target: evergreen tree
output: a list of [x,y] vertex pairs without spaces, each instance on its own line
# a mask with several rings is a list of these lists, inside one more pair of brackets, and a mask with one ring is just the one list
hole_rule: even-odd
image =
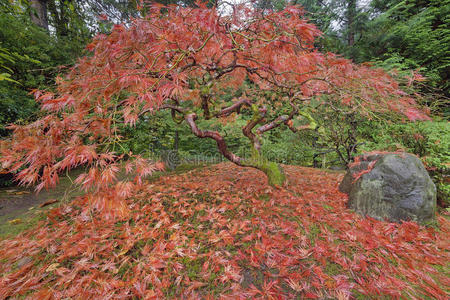
[[450,59],[450,0],[399,0],[385,1],[375,0],[371,3],[375,17],[369,22],[367,32],[356,46],[361,56],[361,60],[380,60],[401,69],[417,69],[428,78],[428,84],[439,89],[448,97],[450,93],[449,75]]

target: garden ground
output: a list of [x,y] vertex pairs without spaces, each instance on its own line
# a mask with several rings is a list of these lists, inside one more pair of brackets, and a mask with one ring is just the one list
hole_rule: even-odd
[[0,298],[20,296],[38,299],[67,298],[191,298],[274,298],[389,299],[399,297],[414,299],[446,299],[449,295],[449,235],[450,223],[448,215],[439,215],[437,226],[426,228],[411,222],[397,224],[362,218],[346,208],[347,195],[338,192],[338,185],[344,174],[315,169],[292,166],[284,166],[289,185],[283,188],[270,188],[262,173],[252,169],[236,167],[228,162],[175,174],[153,178],[128,201],[129,212],[126,218],[119,220],[93,210],[89,204],[90,198],[86,195],[52,209],[38,224],[14,237],[3,238],[0,244]]

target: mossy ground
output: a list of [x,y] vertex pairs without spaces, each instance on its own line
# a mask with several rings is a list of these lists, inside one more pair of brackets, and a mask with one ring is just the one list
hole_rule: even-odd
[[[439,230],[417,226],[412,223],[396,224],[364,219],[347,209],[345,195],[338,192],[337,187],[342,175],[314,169],[284,166],[290,185],[286,188],[271,188],[257,170],[250,168],[239,168],[230,164],[220,164],[199,169],[188,168],[149,179],[148,185],[136,191],[135,196],[128,203],[132,212],[128,218],[120,220],[104,219],[101,214],[86,208],[82,198],[49,211],[46,220],[17,236],[0,242],[0,273],[8,275],[0,278],[0,294],[36,297],[57,292],[66,297],[99,298],[107,293],[132,295],[137,298],[154,297],[165,298],[272,297],[277,295],[286,298],[354,299],[409,297],[419,294],[421,298],[444,299],[448,252],[445,243],[450,226],[445,218],[439,217]],[[18,278],[31,281],[40,278],[42,284],[31,286],[17,286],[16,282]],[[417,280],[417,271],[429,275]],[[32,262],[23,265],[24,256]]]

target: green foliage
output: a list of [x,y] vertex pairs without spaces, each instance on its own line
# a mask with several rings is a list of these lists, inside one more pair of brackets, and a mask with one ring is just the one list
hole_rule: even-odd
[[0,80],[0,136],[5,136],[9,132],[4,128],[8,124],[14,122],[25,122],[37,112],[37,106],[33,98],[29,93],[33,88],[45,89],[54,84],[55,77],[62,69],[58,66],[71,65],[82,52],[85,42],[75,41],[51,36],[46,32],[32,24],[25,15],[6,13],[0,13],[0,40],[2,41],[0,51],[0,73],[7,74],[2,77],[6,80]]
[[58,38],[48,35],[46,32],[35,26],[24,16],[20,16],[8,14],[2,14],[0,17],[0,37],[2,41],[2,45],[12,53],[18,53],[24,57],[32,58],[34,60],[17,60],[13,63],[6,65],[14,71],[14,76],[22,84],[24,88],[39,88],[53,83],[54,78],[59,71],[59,66],[65,66],[73,64],[79,55],[83,54],[83,49],[87,40],[82,42],[78,41],[70,41],[63,38]]
[[19,87],[15,87],[13,83],[0,82],[0,136],[6,136],[8,132],[5,127],[9,124],[15,122],[22,122],[28,118],[34,113],[36,112],[38,108],[36,103],[31,99],[27,92],[23,90]]
[[364,140],[365,136],[360,130],[360,126],[365,124],[364,117],[352,112],[346,112],[344,107],[319,106],[320,101],[315,99],[300,113],[301,118],[294,119],[293,126],[306,128],[296,133],[289,132],[281,128],[270,133],[263,143],[263,149],[265,153],[268,153],[272,160],[288,164],[296,164],[306,166],[343,168],[351,161],[358,151],[358,147]]
[[0,81],[6,80],[14,82],[16,82],[10,78],[11,74],[8,72],[12,72],[12,70],[5,65],[6,60],[7,61],[14,64],[15,60],[14,59],[7,49],[0,47]]
[[31,63],[40,63],[40,62],[31,58],[27,55],[21,55],[15,52],[11,52],[7,49],[3,48],[0,43],[0,81],[6,80],[11,82],[18,83],[18,82],[10,78],[13,72],[13,71],[9,66],[8,68],[8,64],[12,64],[13,65],[15,64],[17,60],[23,61]]
[[357,46],[360,53],[360,60],[380,60],[388,64],[400,64],[402,68],[419,69],[428,79],[430,84],[443,90],[449,96],[448,69],[450,65],[450,30],[448,26],[450,19],[450,0],[435,0],[427,1],[415,0],[413,1],[391,1],[386,5],[382,6],[376,1],[372,2],[374,7],[385,11],[368,24],[368,29]]
[[124,154],[130,152],[143,154],[155,150],[170,149],[173,142],[170,138],[175,131],[175,124],[168,122],[166,117],[168,117],[167,113],[163,112],[151,116],[151,118],[146,118],[138,121],[135,127],[124,126],[120,129],[123,131],[123,142],[117,145],[117,147],[121,147],[114,150]]
[[[135,154],[139,154],[172,164],[168,167],[174,167],[180,163],[185,162],[189,163],[212,162],[214,163],[222,161],[222,157],[218,151],[215,142],[209,139],[204,139],[199,142],[198,138],[193,134],[186,124],[178,124],[172,120],[169,111],[159,111],[138,121],[134,127],[124,126],[121,129],[123,136],[120,143],[118,143],[114,149],[120,154],[128,154],[130,151]],[[231,134],[230,126],[225,126],[206,121],[199,121],[199,127],[204,128],[211,128],[227,134],[230,141],[234,144],[234,148],[239,148],[244,141],[241,137],[233,139],[232,135],[238,136],[237,132]]]
[[310,132],[293,133],[289,131],[282,132],[283,128],[271,131],[263,141],[262,146],[262,151],[269,160],[285,164],[296,164],[306,166],[311,166],[314,153],[314,150],[312,146],[313,140],[313,134]]

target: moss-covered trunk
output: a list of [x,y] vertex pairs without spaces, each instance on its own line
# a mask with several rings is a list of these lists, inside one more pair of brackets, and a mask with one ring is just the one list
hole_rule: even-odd
[[282,167],[278,164],[274,162],[270,162],[268,161],[262,165],[257,167],[260,170],[264,172],[267,176],[269,185],[274,186],[281,186],[284,184],[285,180],[285,176]]
[[252,148],[252,155],[249,159],[245,159],[241,165],[255,168],[265,173],[268,179],[269,185],[274,186],[282,186],[285,181],[285,176],[284,172],[282,168],[278,163],[269,161],[258,151],[254,148]]

